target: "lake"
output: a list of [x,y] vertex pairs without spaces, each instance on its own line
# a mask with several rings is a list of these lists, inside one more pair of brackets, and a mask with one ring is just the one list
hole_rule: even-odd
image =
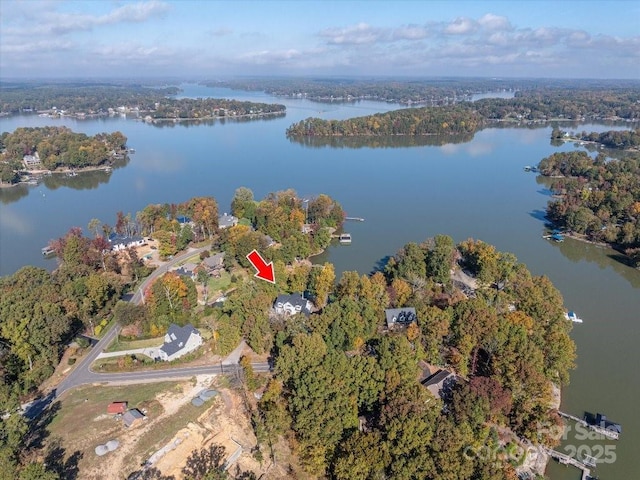
[[[596,474],[609,479],[633,478],[640,470],[640,459],[635,451],[640,443],[640,421],[634,407],[640,395],[640,382],[634,366],[640,364],[640,273],[616,261],[611,250],[569,240],[559,245],[542,239],[544,210],[549,197],[545,184],[522,168],[554,152],[575,149],[572,143],[553,148],[550,143],[551,128],[493,128],[479,132],[468,142],[437,145],[439,139],[375,139],[379,149],[359,141],[311,142],[307,145],[286,139],[284,131],[290,124],[311,116],[340,119],[394,109],[399,105],[367,101],[345,104],[314,103],[306,100],[280,99],[261,93],[186,85],[181,95],[221,97],[286,104],[287,116],[253,121],[215,121],[204,124],[174,124],[152,125],[120,117],[86,120],[41,118],[36,115],[0,118],[0,131],[11,131],[20,126],[64,125],[86,134],[119,130],[127,136],[129,146],[137,149],[126,166],[107,172],[92,172],[75,177],[51,176],[44,184],[0,190],[0,274],[10,274],[27,263],[53,268],[55,261],[43,259],[39,251],[49,240],[63,235],[72,225],[85,228],[92,218],[114,225],[117,211],[136,213],[149,203],[179,203],[193,196],[212,195],[219,201],[220,212],[228,211],[235,188],[249,186],[258,199],[270,192],[292,187],[301,195],[326,193],[340,201],[349,216],[364,217],[366,222],[346,222],[345,227],[354,240],[350,246],[334,245],[314,261],[335,263],[338,274],[346,270],[371,271],[383,258],[396,252],[403,244],[443,233],[460,241],[472,236],[495,245],[499,250],[513,252],[534,274],[546,274],[562,292],[566,306],[585,320],[571,332],[578,346],[578,368],[572,372],[571,384],[563,390],[563,410],[581,417],[584,411],[604,413],[624,426],[619,442],[595,441],[585,443],[594,453],[597,445],[615,445],[616,462],[599,465]],[[551,464],[548,471],[552,479],[579,479],[579,470]],[[586,131],[612,129],[601,124],[560,127]],[[582,446],[585,441],[569,437],[566,445]]]

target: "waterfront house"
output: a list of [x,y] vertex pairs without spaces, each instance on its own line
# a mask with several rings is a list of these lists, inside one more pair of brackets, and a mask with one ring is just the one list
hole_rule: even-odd
[[387,326],[390,329],[394,328],[397,326],[406,327],[412,323],[417,322],[416,310],[412,307],[406,307],[402,308],[386,309],[385,314]]
[[218,225],[220,229],[224,229],[229,228],[238,224],[239,219],[235,216],[225,213],[221,216],[219,216],[218,221]]
[[144,245],[145,241],[143,237],[137,236],[130,236],[114,234],[109,235],[109,242],[110,242],[112,251],[120,251],[128,248],[140,246]]
[[166,361],[171,361],[180,357],[198,348],[203,342],[200,332],[190,324],[181,327],[175,324],[171,324],[164,338],[164,343],[159,350],[159,359]]
[[293,315],[298,313],[302,313],[306,315],[310,315],[312,306],[311,302],[303,297],[300,293],[289,294],[291,295],[282,294],[277,297],[274,303],[274,310],[276,314],[283,315]]
[[25,166],[25,168],[29,170],[30,169],[41,167],[41,161],[38,152],[36,152],[32,155],[24,155],[23,158],[23,162]]

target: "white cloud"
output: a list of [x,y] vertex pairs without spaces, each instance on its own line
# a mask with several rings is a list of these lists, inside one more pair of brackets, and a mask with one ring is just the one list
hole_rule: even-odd
[[360,23],[356,25],[344,28],[332,28],[323,30],[319,33],[320,37],[325,38],[329,44],[338,45],[354,45],[371,44],[387,37],[388,33],[385,29],[374,28],[365,23]]
[[393,39],[404,40],[418,40],[423,39],[429,36],[429,31],[426,27],[417,25],[406,25],[393,30],[392,37]]
[[454,21],[447,25],[443,32],[453,35],[462,35],[470,33],[476,30],[477,25],[474,21],[468,18],[464,17],[457,17]]
[[494,14],[489,13],[486,14],[478,20],[478,24],[484,28],[491,31],[510,30],[513,28],[507,18],[503,16],[494,15]]

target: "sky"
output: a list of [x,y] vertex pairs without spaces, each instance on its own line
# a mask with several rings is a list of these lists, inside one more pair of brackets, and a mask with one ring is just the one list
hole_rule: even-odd
[[170,77],[220,79],[231,76],[254,75],[401,76],[549,77],[570,78],[640,78],[640,0],[590,0],[446,1],[424,0],[402,1],[314,1],[300,0],[224,1],[158,0],[124,1],[0,0],[0,78],[39,78]]

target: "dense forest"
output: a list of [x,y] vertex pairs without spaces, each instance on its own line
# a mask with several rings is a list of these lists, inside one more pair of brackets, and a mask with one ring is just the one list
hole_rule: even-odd
[[580,140],[595,142],[603,145],[609,148],[621,149],[636,148],[640,146],[640,129],[633,130],[615,130],[598,133],[599,132],[593,132],[589,133],[583,132],[580,136]]
[[636,89],[605,90],[601,91],[552,89],[522,91],[512,99],[487,98],[472,103],[462,102],[455,105],[396,110],[384,113],[342,120],[325,120],[317,118],[308,118],[290,126],[287,130],[287,135],[291,138],[310,136],[361,136],[470,134],[497,122],[509,122],[528,123],[546,121],[555,119],[576,120],[614,118],[635,119],[640,118],[640,91]]
[[[294,261],[329,240],[318,236],[340,226],[344,216],[339,204],[325,195],[301,200],[292,189],[271,194],[256,202],[250,189],[238,188],[231,209],[243,221],[237,226],[218,232],[218,203],[211,197],[197,197],[181,204],[149,205],[134,217],[118,211],[114,228],[93,219],[88,228],[93,237],[85,237],[77,227],[51,244],[62,263],[53,274],[30,266],[0,280],[2,380],[0,394],[7,411],[16,411],[21,396],[39,386],[53,371],[65,342],[83,328],[112,317],[122,324],[142,323],[141,334],[161,335],[170,322],[192,323],[204,331],[215,352],[229,352],[243,337],[257,353],[270,353],[276,369],[252,415],[256,435],[267,455],[278,438],[285,437],[307,474],[343,479],[365,478],[512,479],[523,455],[516,453],[523,441],[549,445],[554,439],[540,435],[539,425],[554,425],[559,421],[552,409],[551,384],[566,384],[575,355],[561,296],[546,277],[535,277],[510,254],[501,253],[482,241],[468,240],[456,246],[450,237],[440,235],[421,244],[410,243],[390,258],[384,270],[369,276],[346,271],[336,285],[334,267]],[[151,272],[132,250],[106,256],[108,235],[113,232],[123,235],[149,234],[161,240],[161,254],[169,254],[200,238],[224,247],[231,262],[242,263],[243,255],[268,233],[278,243],[264,252],[275,261],[277,285],[251,281],[238,282],[222,307],[197,308],[194,280],[168,273],[156,280],[145,293],[146,302],[139,306],[117,301],[128,282],[135,282]],[[29,462],[25,442],[28,426],[20,415],[12,415],[0,421],[0,457],[15,472],[46,467]],[[269,314],[277,294],[285,292],[305,292],[314,300],[314,314],[283,318]],[[426,363],[447,368],[458,376],[454,386],[438,399],[418,383]],[[391,307],[414,307],[418,321],[389,332],[384,327],[384,309]],[[463,267],[477,284],[462,290],[449,271]],[[473,454],[480,445],[510,454],[491,458]],[[245,361],[247,389],[259,386]],[[190,216],[191,225],[178,222],[179,215]],[[308,234],[300,235],[302,225],[309,225]]]
[[593,158],[585,151],[556,153],[542,160],[538,166],[542,175],[554,178],[551,187],[558,197],[548,203],[547,216],[554,225],[585,236],[590,240],[610,243],[626,253],[636,265],[640,266],[640,155],[635,154],[621,159],[609,159],[601,152]]
[[430,135],[461,135],[473,133],[482,127],[482,118],[468,106],[459,105],[446,108],[442,107],[427,107],[411,109],[406,109],[343,120],[324,120],[317,118],[309,118],[289,127],[286,132],[288,137],[313,136],[349,136]]
[[[334,287],[334,267],[329,264],[280,270],[278,288],[293,292],[307,289],[320,310],[312,315],[277,318],[267,314],[277,292],[275,286],[247,283],[230,295],[215,323],[222,339],[235,329],[235,339],[242,335],[256,352],[272,352],[276,374],[267,384],[253,416],[257,437],[266,449],[284,435],[308,475],[338,479],[409,478],[438,479],[513,479],[522,456],[515,453],[523,439],[536,445],[553,443],[538,426],[558,425],[559,419],[552,411],[551,384],[565,384],[575,356],[575,347],[568,334],[572,324],[564,318],[562,297],[546,277],[535,277],[510,254],[503,254],[481,241],[467,240],[456,247],[448,236],[438,236],[421,244],[408,244],[390,259],[384,271],[368,276],[346,271]],[[438,399],[419,383],[424,363],[445,367],[458,375],[455,385]],[[385,307],[415,307],[418,321],[403,329],[388,331],[383,327]],[[474,275],[479,287],[464,294],[450,278],[450,270],[460,264]],[[503,454],[489,457],[472,454],[479,445]]]
[[125,153],[127,139],[121,132],[101,133],[91,136],[80,133],[76,133],[67,127],[50,127],[24,127],[16,129],[13,133],[3,132],[0,136],[1,165],[2,181],[6,181],[16,177],[15,171],[26,169],[22,159],[26,156],[38,156],[39,161],[38,169],[54,170],[59,167],[78,168],[103,165],[116,157]]

